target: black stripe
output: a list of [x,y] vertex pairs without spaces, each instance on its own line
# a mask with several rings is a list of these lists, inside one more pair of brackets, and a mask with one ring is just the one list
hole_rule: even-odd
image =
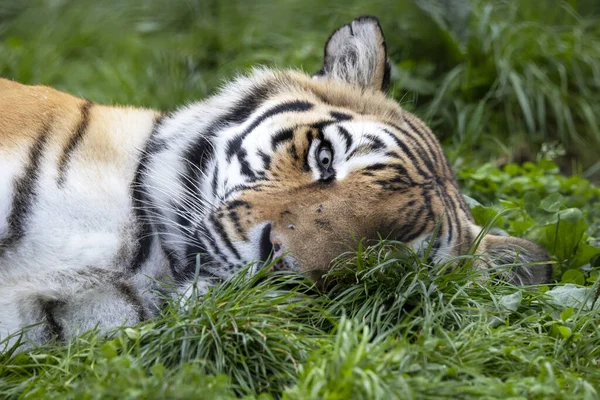
[[[403,241],[408,242],[410,242],[416,239],[423,234],[428,226],[430,225],[429,222],[433,215],[429,210],[425,216],[421,218],[423,220],[420,227],[418,228],[404,237]],[[417,218],[415,218],[411,221],[415,224],[418,223]],[[419,217],[421,216],[420,214]],[[414,229],[414,224],[413,227]]]
[[[388,179],[375,181],[380,184],[393,183],[403,183],[406,185],[410,186],[414,186],[414,181],[412,181],[408,175],[402,174],[398,174]],[[404,167],[398,166],[396,169],[400,170]]]
[[153,241],[152,230],[146,210],[149,207],[147,194],[144,188],[144,181],[147,170],[150,157],[158,151],[160,147],[156,142],[156,135],[167,115],[160,115],[155,118],[153,127],[144,149],[140,155],[137,168],[130,188],[131,192],[134,216],[135,216],[137,229],[136,236],[136,241],[137,245],[129,268],[130,272],[137,272],[149,257]]
[[[317,137],[321,142],[325,142],[326,140],[324,134],[323,129],[319,128],[317,130]],[[329,145],[329,142],[328,143]]]
[[451,197],[446,192],[446,196],[448,196],[448,200],[449,208],[452,213],[453,218],[448,222],[448,231],[451,232],[448,238],[448,243],[452,242],[453,235],[454,235],[453,231],[455,230],[452,221],[455,221],[456,227],[456,231],[460,233],[456,236],[459,236],[462,229],[462,223],[458,214],[458,210]]
[[209,254],[208,248],[210,248],[212,252],[218,258],[225,264],[231,264],[224,254],[221,253],[216,242],[212,236],[209,230],[203,227],[202,232],[202,236],[198,238],[201,240],[202,238],[207,240],[209,245],[208,247],[204,246],[205,251],[206,249],[206,254]]
[[45,341],[54,340],[54,339],[63,340],[65,339],[64,332],[62,327],[57,320],[55,316],[56,311],[57,307],[64,303],[56,300],[44,300],[40,299],[39,302],[41,312],[45,321],[46,329],[43,334],[45,338]]
[[200,254],[200,261],[201,265],[200,268],[202,274],[202,265],[209,265],[215,262],[213,258],[207,251],[206,247],[203,242],[198,237],[194,245],[188,245],[185,252],[186,256],[187,265],[186,270],[186,277],[189,278],[195,277],[194,276],[196,268],[196,258],[197,254]]
[[131,305],[137,313],[138,317],[138,321],[128,321],[128,323],[133,324],[141,322],[149,318],[145,310],[142,302],[138,295],[135,291],[130,285],[125,282],[119,280],[119,281],[114,282],[114,286],[120,294],[124,297],[125,301]]
[[338,121],[352,120],[352,116],[348,114],[342,112],[336,111],[332,111],[330,114],[332,118],[336,119]]
[[183,282],[187,277],[187,271],[186,269],[187,265],[182,265],[182,264],[176,255],[176,251],[164,243],[162,243],[161,248],[168,262],[171,273],[175,282]]
[[447,227],[447,234],[446,243],[449,244],[452,242],[453,236],[453,230],[452,219],[450,214],[446,208],[445,217],[446,215]]
[[247,159],[247,151],[244,149],[240,149],[237,154],[238,159],[240,164],[240,173],[247,177],[247,182],[251,182],[257,179],[255,172],[252,169]]
[[[410,121],[406,120],[410,127],[419,133],[423,137],[426,144],[429,150],[434,156],[434,158],[437,164],[441,164],[444,168],[449,168],[449,165],[442,148],[434,134],[431,131],[422,121],[418,120],[414,123]],[[434,145],[435,149],[430,146]]]
[[338,126],[338,132],[344,139],[346,143],[346,150],[344,151],[348,152],[353,144],[353,140],[352,137],[348,131],[344,128],[340,126]]
[[241,256],[229,238],[221,221],[217,218],[215,214],[213,213],[210,218],[210,220],[216,232],[219,236],[226,246],[237,259],[241,261]]
[[[456,237],[460,237],[463,230],[462,222],[458,212],[458,208],[454,202],[455,198],[453,198],[449,197],[449,202],[451,206],[451,209],[454,215],[454,218],[456,222],[457,227],[456,229],[458,233]],[[452,224],[449,228],[453,228]],[[458,195],[460,196],[460,192]]]
[[[409,242],[421,236],[434,218],[435,214],[432,209],[431,204],[431,197],[427,190],[423,188],[422,192],[422,196],[423,203],[417,213],[412,212],[412,217],[407,221],[403,221],[402,226],[411,229],[416,229],[416,230],[405,232],[407,231],[402,232],[403,236],[397,239],[400,241],[405,242]],[[415,225],[421,222],[421,224],[417,229]],[[423,216],[424,211],[427,213]]]
[[217,198],[218,190],[218,185],[219,167],[218,165],[215,161],[215,165],[213,173],[213,177],[211,186],[212,186],[213,197],[216,198]]
[[424,225],[423,222],[417,231],[414,231],[416,225],[423,214],[427,208],[425,206],[421,206],[417,211],[411,211],[409,219],[402,220],[399,224],[403,230],[396,235],[396,240],[406,243],[410,242],[412,240],[418,236],[420,231],[424,230]]
[[292,129],[288,129],[279,132],[273,135],[271,139],[271,147],[274,151],[275,150],[279,144],[292,140],[294,136],[294,130]]
[[396,192],[405,192],[414,185],[400,177],[396,177],[388,180],[376,180],[375,183],[381,186],[384,190]]
[[[430,172],[426,172],[422,169],[421,169],[419,160],[410,148],[394,134],[386,129],[382,130],[389,135],[395,142],[399,148],[400,148],[404,155],[406,155],[413,164],[417,170],[420,176],[427,180],[432,176]],[[394,127],[398,130],[403,133],[405,133],[398,127]]]
[[444,183],[438,180],[436,183],[436,191],[438,196],[441,200],[444,206],[444,210],[447,222],[447,229],[448,235],[446,239],[448,245],[452,242],[454,231],[452,222],[456,221],[458,225],[458,229],[459,233],[462,228],[460,221],[458,217],[456,205],[453,203],[452,199],[447,192],[445,188]]
[[371,145],[373,150],[378,150],[385,147],[384,143],[378,138],[374,135],[370,134],[365,134],[362,136],[368,139],[372,142]]
[[427,259],[427,264],[432,264],[434,259],[434,258],[438,252],[441,245],[441,242],[439,237],[437,237],[431,245],[430,250],[429,256]]
[[243,132],[238,135],[227,144],[227,160],[230,161],[234,154],[240,151],[242,142],[248,134],[249,134],[258,126],[267,119],[274,116],[282,113],[307,111],[313,108],[313,104],[302,101],[295,101],[291,102],[285,102],[271,108],[256,118]]
[[429,155],[426,151],[422,145],[422,140],[414,138],[410,132],[401,128],[400,129],[401,133],[411,140],[413,142],[414,148],[418,154],[419,158],[418,159],[419,163],[423,165],[427,169],[428,175],[430,178],[436,175],[436,170]]
[[380,163],[376,163],[366,167],[365,169],[371,171],[386,169],[392,167],[392,165],[384,164]]
[[251,207],[250,203],[247,202],[242,200],[235,200],[228,203],[227,208],[229,210],[233,210],[240,207],[244,207],[247,209],[251,209]]
[[363,154],[368,151],[368,150],[370,147],[366,145],[362,144],[364,145],[360,145],[357,147],[350,153],[346,156],[346,161],[347,161],[354,157],[358,154]]
[[[185,190],[183,194],[184,198],[183,203],[195,204],[196,200],[194,199],[203,197],[200,191],[200,183],[203,177],[202,171],[205,171],[208,163],[211,159],[213,154],[213,147],[211,143],[212,136],[207,136],[203,135],[198,137],[194,143],[188,148],[183,157],[186,170],[185,174],[182,174],[180,181]],[[189,218],[185,216],[189,213],[185,207],[183,207],[184,213],[178,213],[178,223],[188,227],[191,223],[191,214]]]
[[268,222],[262,230],[259,244],[260,248],[259,252],[260,256],[260,260],[266,262],[273,254],[273,246],[271,240],[271,233],[272,225]]
[[385,153],[386,156],[392,158],[400,160],[403,160],[401,156],[393,151],[390,150]]
[[[420,154],[421,160],[425,165],[431,174],[435,174],[435,168],[432,162],[434,160],[437,158],[435,153],[432,149],[428,141],[412,123],[405,118],[404,120],[409,126],[412,131],[404,129],[401,127],[396,125],[392,125],[404,135],[408,138],[412,140],[418,153]],[[423,145],[424,142],[428,150],[428,152]],[[416,137],[413,132],[420,135]]]
[[34,202],[37,196],[36,186],[40,173],[40,165],[42,156],[49,134],[51,128],[49,123],[45,123],[38,137],[30,149],[28,161],[23,176],[19,179],[15,180],[13,187],[14,192],[13,196],[11,212],[7,220],[8,233],[5,237],[0,239],[0,255],[10,247],[15,247],[25,234],[25,225]]
[[[188,245],[185,252],[186,256],[186,266],[188,274],[191,272],[192,273],[191,277],[195,273],[196,265],[196,257],[198,253],[200,256],[201,267],[204,265],[208,265],[215,262],[214,258],[211,255],[207,250],[206,244],[202,241],[202,238],[206,238],[205,231],[205,227],[198,227],[195,231],[193,235],[195,239],[193,244]],[[214,241],[211,243],[214,244]]]
[[437,138],[430,130],[427,126],[422,123],[423,128],[430,136],[434,138],[435,145],[438,156],[441,161],[440,162],[443,166],[443,170],[444,170],[448,178],[455,179],[450,163],[442,147]]
[[[196,141],[187,149],[184,155],[185,164],[187,168],[187,178],[195,177],[193,178],[199,179],[203,171],[205,171],[207,165],[211,158],[213,151],[212,145],[209,137],[203,135],[198,137]],[[191,184],[190,180],[183,178],[187,187]],[[195,180],[191,181],[195,183]]]
[[233,210],[228,212],[228,216],[231,221],[236,229],[237,233],[241,236],[242,240],[247,241],[248,239],[246,233],[243,229],[242,225],[241,225],[239,216],[237,212]]
[[390,167],[394,169],[400,176],[401,177],[410,182],[411,185],[415,185],[415,183],[408,171],[403,165],[397,164],[390,164]]
[[248,89],[249,96],[239,100],[228,112],[211,123],[207,128],[204,133],[207,136],[211,136],[215,135],[217,131],[231,124],[241,123],[248,119],[260,106],[269,96],[275,94],[273,85],[268,84],[264,84]]
[[334,120],[320,120],[322,121],[317,121],[311,124],[310,127],[313,128],[314,128],[320,131],[324,130],[327,127],[334,124],[338,123],[338,121]]
[[229,189],[228,190],[223,197],[223,199],[227,199],[229,197],[234,193],[238,191],[252,189],[255,187],[253,186],[252,186],[241,184],[239,184]]
[[458,203],[460,208],[469,221],[474,222],[474,219],[471,212],[469,207],[467,205],[463,196],[460,192],[460,190],[457,183],[454,179],[450,180],[450,181],[453,186],[456,190],[456,200]]
[[58,164],[58,171],[57,184],[59,187],[63,187],[66,177],[66,173],[71,155],[82,141],[87,129],[89,122],[90,109],[92,105],[91,101],[86,101],[81,105],[80,114],[80,120],[75,130],[64,149]]
[[407,118],[404,118],[404,122],[407,123],[411,130],[419,134],[420,139],[425,143],[428,150],[434,160],[439,163],[440,161],[438,158],[438,153],[434,151],[431,146],[430,139],[437,141],[430,133],[421,131],[420,129]]
[[289,153],[293,160],[298,161],[300,160],[297,149],[295,143],[292,143],[289,150]]
[[376,163],[364,169],[368,170],[372,170],[391,169],[396,170],[397,174],[391,178],[375,181],[380,184],[395,183],[403,183],[409,186],[414,186],[415,184],[414,180],[410,176],[407,170],[403,165],[397,164],[384,164]]
[[262,160],[263,164],[263,168],[264,170],[268,170],[270,168],[271,158],[270,156],[259,150],[258,153],[259,156]]

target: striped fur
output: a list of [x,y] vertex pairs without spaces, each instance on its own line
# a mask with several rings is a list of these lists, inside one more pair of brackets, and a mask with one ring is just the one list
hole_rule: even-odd
[[[251,263],[281,257],[275,268],[299,271],[319,282],[333,259],[357,238],[392,237],[418,248],[439,228],[432,256],[435,262],[466,253],[479,234],[438,141],[427,126],[383,93],[389,84],[389,68],[382,31],[375,17],[362,17],[333,33],[326,46],[324,68],[312,78],[299,72],[258,69],[231,82],[210,98],[168,114],[150,110],[101,106],[46,87],[30,87],[0,79],[0,231],[0,338],[37,323],[24,334],[29,342],[40,343],[55,337],[66,339],[97,325],[100,329],[139,322],[156,314],[161,302],[159,282],[170,282],[178,293],[189,293],[194,277],[196,255],[201,254],[200,292]],[[518,255],[527,262],[545,262],[548,256],[538,246],[519,238],[487,235],[478,248],[484,254],[482,268],[512,263]],[[505,278],[520,285],[549,281],[551,267],[546,265],[518,267]],[[254,263],[253,273],[264,263]]]

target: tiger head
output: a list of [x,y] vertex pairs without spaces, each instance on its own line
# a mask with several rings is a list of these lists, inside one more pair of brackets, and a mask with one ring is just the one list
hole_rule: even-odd
[[[168,219],[177,221],[165,242],[184,269],[193,269],[193,259],[199,252],[202,272],[223,277],[254,261],[254,271],[274,259],[278,260],[274,268],[300,272],[319,282],[333,260],[361,238],[374,239],[381,237],[398,240],[417,250],[430,241],[432,261],[436,262],[467,253],[482,230],[475,224],[440,144],[428,127],[386,95],[390,74],[383,34],[376,17],[361,17],[335,31],[326,42],[323,68],[312,77],[299,72],[259,69],[226,85],[219,93],[204,102],[193,105],[162,121],[154,142],[169,141],[177,143],[182,155],[175,173],[163,172],[160,194],[173,206]],[[506,279],[517,284],[549,282],[552,272],[547,253],[539,246],[521,238],[488,234],[480,240],[477,252],[483,254],[481,266],[490,267],[516,263],[525,264],[504,275]],[[163,157],[165,164],[170,162],[168,153]],[[153,168],[161,170],[161,163],[156,163]]]

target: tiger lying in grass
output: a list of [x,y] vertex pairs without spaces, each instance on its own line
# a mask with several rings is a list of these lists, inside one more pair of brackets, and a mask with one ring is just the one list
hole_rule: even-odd
[[[196,254],[202,255],[196,287],[203,294],[210,285],[255,262],[251,274],[274,259],[273,269],[297,271],[320,283],[330,263],[355,238],[392,237],[418,250],[437,231],[431,254],[433,263],[467,253],[482,229],[474,224],[442,149],[431,130],[386,95],[390,75],[384,38],[376,17],[361,17],[333,32],[325,47],[323,68],[313,77],[294,71],[259,69],[236,79],[208,99],[167,114],[151,110],[98,105],[46,87],[28,86],[0,79],[0,339],[34,323],[24,336],[31,343],[41,343],[53,338],[67,339],[84,330],[137,323],[155,315],[160,308],[159,282],[171,282],[177,293],[189,292],[196,275]],[[479,267],[490,268],[517,262],[538,264],[517,266],[502,276],[517,285],[549,282],[552,272],[546,252],[537,245],[520,238],[488,234],[481,240],[477,252],[483,255]]]

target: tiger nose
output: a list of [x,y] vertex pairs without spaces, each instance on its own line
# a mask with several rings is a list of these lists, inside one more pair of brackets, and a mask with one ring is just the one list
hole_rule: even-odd
[[267,223],[263,228],[261,235],[260,244],[260,253],[261,261],[266,261],[274,259],[284,254],[283,246],[282,242],[277,236],[273,234],[272,229],[272,223]]
[[261,233],[259,247],[260,245],[260,255],[261,261],[267,261],[273,252],[274,251],[273,247],[273,243],[271,241],[272,223],[268,222],[263,228]]
[[274,259],[282,255],[283,255],[283,247],[281,241],[276,237],[271,237],[272,251],[273,252],[272,257]]

